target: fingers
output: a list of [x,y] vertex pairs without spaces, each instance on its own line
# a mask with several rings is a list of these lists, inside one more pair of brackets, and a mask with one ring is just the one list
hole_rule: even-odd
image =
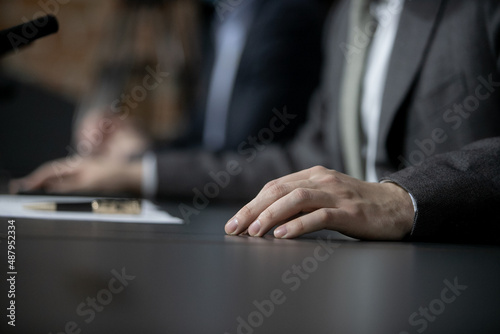
[[57,177],[57,173],[50,163],[48,163],[43,165],[37,169],[29,175],[25,177],[11,182],[11,191],[17,191],[15,192],[24,191],[28,191],[35,190],[40,188],[49,180]]
[[79,173],[79,168],[71,168],[61,160],[54,160],[54,161],[46,163],[27,176],[23,178],[11,181],[9,185],[9,189],[11,193],[17,193],[20,191],[31,191],[43,188],[47,188],[50,192],[50,187],[58,188],[54,185],[58,183],[63,183],[72,178]]
[[44,188],[50,193],[75,193],[81,191],[85,191],[84,186],[80,179],[77,175],[72,175],[62,178],[54,178],[47,180],[44,184]]
[[262,236],[274,227],[286,223],[276,229],[275,236],[281,238],[292,238],[307,233],[325,228],[335,228],[337,222],[332,222],[333,216],[344,217],[344,219],[338,221],[339,229],[344,229],[341,223],[346,222],[345,213],[338,209],[343,200],[353,198],[357,193],[352,190],[350,185],[346,186],[346,176],[319,166],[288,175],[268,183],[253,200],[243,207],[225,226],[226,233],[236,235],[246,231],[252,236]]
[[274,231],[274,236],[277,238],[281,238],[285,239],[294,238],[304,234],[314,232],[325,228],[329,225],[335,225],[335,222],[339,221],[341,217],[340,209],[326,208],[322,208],[305,215],[296,218],[287,223],[280,226]]
[[262,212],[250,226],[248,230],[251,236],[262,236],[279,223],[286,221],[299,214],[313,211],[321,207],[330,207],[335,205],[335,200],[325,192],[313,189],[297,188],[287,195],[279,199]]
[[299,181],[290,183],[282,182],[282,179],[278,179],[267,184],[255,198],[241,209],[237,213],[234,217],[229,220],[225,227],[226,234],[236,235],[241,233],[247,229],[257,218],[258,216],[272,204],[281,198],[287,195],[295,189],[306,185],[308,181]]
[[[323,174],[328,169],[317,166],[315,167],[284,176],[266,184],[256,197],[251,202],[246,205],[226,224],[225,228],[226,234],[236,235],[241,233],[247,229],[251,223],[255,221],[260,214],[276,201],[298,188],[315,188],[315,184],[311,182],[311,177],[317,174]],[[267,232],[270,228],[268,224],[277,223],[276,218],[269,223],[266,223],[266,232],[259,233],[262,231],[258,228],[259,222],[254,226],[253,230],[258,235],[262,235]],[[295,213],[300,212],[300,210],[290,210]],[[294,214],[291,214],[285,218],[288,218]]]
[[[320,190],[298,187],[297,184],[304,184],[305,180],[299,182],[283,185],[283,191],[288,193],[274,201],[264,209],[260,209],[259,204],[252,203],[259,198],[257,198],[237,213],[234,219],[238,219],[236,228],[232,233],[228,232],[232,221],[226,225],[226,231],[230,234],[238,234],[242,231],[248,228],[249,235],[254,236],[262,236],[275,226],[300,214],[314,211],[322,207],[333,207],[337,204],[335,198]],[[298,233],[307,233],[311,231],[310,228],[314,230],[324,228],[326,219],[322,219],[321,224],[317,223],[302,229],[293,229],[299,231]],[[271,199],[273,197],[264,193],[260,195]],[[299,217],[293,221],[301,221]],[[294,232],[292,237],[296,236]],[[287,236],[287,233],[282,234]]]

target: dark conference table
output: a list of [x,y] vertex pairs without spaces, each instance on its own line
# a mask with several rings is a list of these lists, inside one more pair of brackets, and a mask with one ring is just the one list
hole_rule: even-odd
[[[8,281],[7,242],[8,218],[0,217],[0,253],[2,277],[0,282],[1,310],[0,333],[250,333],[500,333],[500,248],[495,246],[385,242],[359,242],[332,232],[320,232],[294,240],[276,240],[270,236],[259,238],[225,236],[222,228],[238,206],[211,205],[186,225],[157,225],[92,222],[16,220],[15,327],[8,325],[8,291],[11,287]],[[176,215],[176,205],[166,203],[168,210]]]

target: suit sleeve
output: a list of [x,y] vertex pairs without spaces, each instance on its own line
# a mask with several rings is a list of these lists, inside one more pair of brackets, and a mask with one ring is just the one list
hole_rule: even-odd
[[462,150],[434,156],[428,159],[420,165],[404,169],[385,178],[400,185],[413,195],[417,204],[417,211],[413,228],[408,240],[417,241],[484,242],[500,242],[500,137],[482,140],[466,146]]
[[228,151],[217,154],[196,150],[182,150],[165,152],[157,155],[158,181],[158,196],[163,197],[175,197],[192,198],[197,195],[213,193],[212,199],[223,200],[247,201],[254,197],[268,181],[315,165],[328,165],[324,149],[323,126],[325,110],[322,105],[320,94],[316,93],[312,100],[308,122],[299,132],[298,136],[287,146],[263,142],[256,136],[257,141],[247,140],[242,142],[234,152]]

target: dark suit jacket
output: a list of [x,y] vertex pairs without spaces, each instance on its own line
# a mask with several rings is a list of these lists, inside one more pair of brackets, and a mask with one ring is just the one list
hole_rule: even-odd
[[[498,177],[496,185],[486,182],[492,175],[498,174],[498,141],[482,143],[471,150],[459,151],[463,146],[487,137],[500,136],[500,96],[499,92],[500,52],[500,5],[496,0],[473,1],[461,0],[415,0],[405,2],[393,51],[384,95],[377,152],[377,169],[380,177],[394,180],[412,192],[417,201],[418,213],[411,238],[422,240],[465,237],[475,231],[496,229],[496,225],[486,224],[483,218],[498,219],[500,215],[489,210],[480,215],[478,220],[472,219],[473,215],[485,207],[479,203],[486,196],[490,200],[484,202],[500,204],[498,193]],[[165,194],[194,195],[193,189],[203,190],[212,180],[213,172],[223,171],[237,163],[242,172],[231,176],[229,184],[221,189],[218,198],[248,198],[254,196],[266,181],[316,164],[344,171],[338,128],[338,103],[345,58],[340,44],[347,41],[349,1],[340,1],[334,5],[327,29],[326,60],[321,86],[311,104],[308,123],[291,145],[285,150],[271,145],[262,150],[248,145],[240,147],[237,154],[214,155],[177,153],[159,160],[159,168],[165,176],[160,178],[160,191]],[[459,183],[466,184],[473,196],[467,196],[456,190]],[[452,151],[458,152],[430,159],[428,157]],[[423,186],[435,182],[439,189]],[[486,160],[491,169],[485,170],[483,165]],[[464,201],[470,201],[470,205],[464,206]]]
[[[284,142],[290,139],[306,118],[307,105],[314,90],[319,83],[322,56],[321,39],[324,17],[320,3],[316,0],[253,0],[250,4],[253,16],[237,72],[230,101],[226,130],[226,140],[223,149],[234,150],[249,136],[257,134],[259,130],[268,126],[273,114],[273,108],[281,108],[285,105],[297,114],[297,121],[275,136],[276,142]],[[170,146],[185,148],[201,146],[202,142],[208,89],[213,63],[213,45],[206,43],[205,47],[203,72],[199,91],[193,113],[193,120],[186,135]],[[213,18],[205,27],[206,40],[213,42],[212,24],[216,24],[221,19],[217,13],[213,13]]]

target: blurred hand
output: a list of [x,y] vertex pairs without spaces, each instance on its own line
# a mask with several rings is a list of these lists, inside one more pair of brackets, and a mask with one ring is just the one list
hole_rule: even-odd
[[86,157],[93,156],[100,156],[120,160],[126,160],[131,156],[142,153],[147,149],[149,142],[147,138],[130,119],[122,119],[117,116],[107,112],[99,110],[93,110],[86,113],[83,118],[79,121],[75,129],[74,135],[76,143],[77,152],[82,156]]
[[125,191],[139,193],[140,191],[142,179],[142,165],[140,161],[136,162],[121,162],[113,159],[91,158],[80,158],[72,159],[68,158],[47,162],[32,173],[24,178],[11,181],[9,188],[11,193],[16,193],[20,191],[31,191],[43,189],[51,193],[78,193],[82,192],[89,193],[113,193]]
[[358,180],[347,175],[321,167],[315,167],[269,182],[254,199],[240,210],[225,226],[226,234],[237,235],[247,231],[250,236],[262,236],[274,227],[279,226],[274,232],[276,238],[293,238],[303,234],[323,229],[335,230],[353,238],[376,240],[400,240],[411,231],[414,217],[414,210],[410,196],[405,190],[393,183],[370,183]]

